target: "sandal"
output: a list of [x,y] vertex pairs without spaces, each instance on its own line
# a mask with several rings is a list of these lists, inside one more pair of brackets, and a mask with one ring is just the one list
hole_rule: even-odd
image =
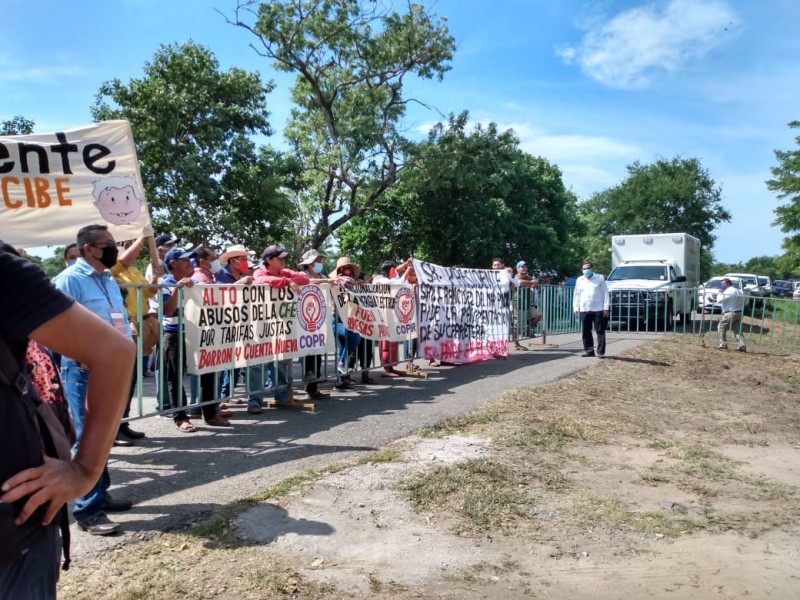
[[219,414],[215,414],[212,418],[205,421],[207,425],[217,427],[228,427],[231,425],[230,422]]
[[178,428],[181,432],[188,433],[196,432],[197,428],[188,420],[185,420],[177,423]]
[[396,378],[401,376],[401,373],[398,372],[393,369],[391,370],[387,370],[383,373],[383,377],[392,378]]

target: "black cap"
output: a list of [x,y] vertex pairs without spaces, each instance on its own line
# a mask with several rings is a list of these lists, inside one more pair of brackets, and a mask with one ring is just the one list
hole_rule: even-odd
[[170,244],[174,244],[178,242],[178,238],[172,234],[161,234],[155,238],[156,247],[161,247]]
[[285,258],[289,253],[287,250],[277,245],[271,245],[266,247],[262,254],[262,259],[266,261],[269,258],[274,258],[278,257]]

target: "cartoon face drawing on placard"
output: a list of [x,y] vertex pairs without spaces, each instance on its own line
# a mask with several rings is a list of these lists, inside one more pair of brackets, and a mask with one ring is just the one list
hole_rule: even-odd
[[93,195],[95,199],[94,204],[105,221],[115,225],[127,225],[135,222],[141,213],[142,203],[142,195],[133,176],[115,176],[99,180],[94,183]]

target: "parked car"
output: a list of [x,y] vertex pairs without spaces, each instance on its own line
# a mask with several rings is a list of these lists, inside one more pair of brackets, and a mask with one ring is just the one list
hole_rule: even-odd
[[800,281],[796,281],[798,282],[794,282],[794,290],[792,298],[795,300],[800,301]]
[[771,297],[773,294],[773,286],[771,278],[767,276],[757,276],[757,279],[762,291],[762,295],[765,297]]
[[730,279],[733,286],[737,287],[741,291],[745,294],[743,281],[738,278],[730,276],[721,276],[712,278],[700,286],[698,290],[698,298],[696,311],[699,313],[704,312],[707,314],[722,314],[722,296],[721,283],[724,278]]
[[744,287],[744,293],[751,296],[762,297],[764,293],[759,283],[757,275],[745,273],[726,273],[721,277],[735,277],[741,279]]
[[772,292],[773,296],[785,298],[791,298],[794,290],[794,285],[792,281],[788,280],[776,280],[772,282]]

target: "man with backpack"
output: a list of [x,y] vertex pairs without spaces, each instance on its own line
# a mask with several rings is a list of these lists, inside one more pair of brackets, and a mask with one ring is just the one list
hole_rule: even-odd
[[[110,271],[117,261],[118,251],[114,238],[105,225],[90,225],[80,229],[77,235],[77,241],[80,257],[74,266],[69,267],[54,279],[55,286],[62,292],[74,299],[126,337],[131,337],[127,314],[120,288]],[[108,519],[106,513],[129,510],[132,506],[130,502],[112,498],[109,493],[110,475],[106,467],[93,490],[75,501],[73,515],[79,528],[93,535],[111,535],[119,529],[119,524]],[[83,362],[65,357],[62,361],[61,373],[70,410],[75,426],[78,447],[82,442],[82,433],[87,413],[85,403],[90,373]]]
[[[0,241],[0,279],[15,283],[0,289],[0,345],[3,351],[0,366],[0,476],[0,598],[55,598],[61,544],[59,526],[68,533],[64,503],[89,491],[102,474],[125,405],[135,350],[130,340],[55,289],[38,266],[19,257],[12,247]],[[87,409],[80,447],[70,459],[67,440],[64,459],[54,459],[53,440],[58,432],[44,422],[49,408],[32,395],[23,359],[29,338],[84,364],[91,373],[91,385],[86,400]],[[69,546],[65,539],[65,557]]]

